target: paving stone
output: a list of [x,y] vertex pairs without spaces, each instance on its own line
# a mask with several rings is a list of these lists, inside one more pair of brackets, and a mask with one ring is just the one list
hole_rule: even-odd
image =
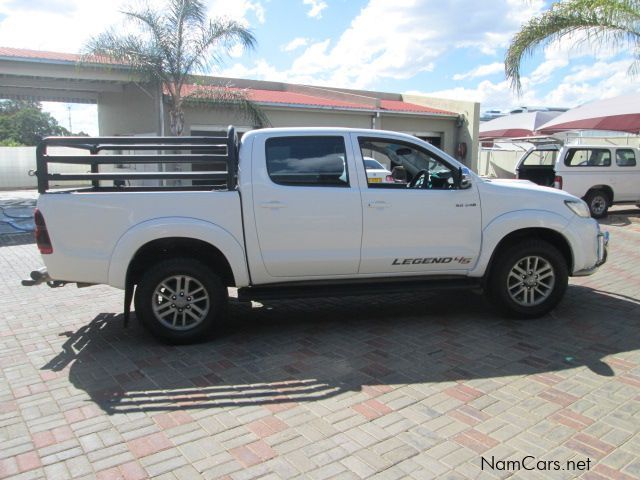
[[[169,347],[151,340],[134,317],[128,329],[122,329],[122,292],[108,287],[14,289],[22,276],[42,264],[31,237],[9,239],[0,233],[0,285],[16,293],[11,301],[0,299],[3,322],[0,341],[0,475],[19,479],[116,477],[173,479],[252,478],[436,478],[443,479],[486,478],[562,479],[576,477],[575,472],[488,472],[480,469],[480,458],[520,459],[524,456],[563,461],[590,458],[599,463],[582,478],[639,478],[640,424],[640,343],[637,336],[640,314],[640,215],[634,210],[614,206],[611,217],[601,221],[613,236],[610,259],[595,276],[572,278],[565,298],[552,313],[534,322],[509,322],[491,312],[477,296],[457,293],[405,294],[239,304],[230,289],[229,324],[220,335],[198,345]],[[415,301],[423,301],[430,308],[417,312]]]

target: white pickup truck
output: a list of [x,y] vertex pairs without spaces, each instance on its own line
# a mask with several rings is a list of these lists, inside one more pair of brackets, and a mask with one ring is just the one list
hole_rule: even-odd
[[529,149],[519,161],[516,169],[518,178],[529,180],[537,184],[561,189],[585,200],[594,218],[601,218],[607,215],[608,209],[612,204],[636,204],[640,207],[640,149],[629,146],[591,145],[568,145],[561,148],[555,145],[544,145]]
[[[298,297],[373,294],[432,288],[482,288],[493,305],[509,315],[532,318],[548,313],[562,298],[570,276],[591,275],[606,259],[608,234],[602,232],[583,201],[560,190],[541,187],[527,181],[495,181],[480,178],[445,153],[412,136],[388,131],[327,128],[262,129],[246,133],[239,144],[231,126],[227,137],[135,138],[46,138],[38,149],[38,178],[40,194],[35,215],[37,244],[47,267],[22,284],[106,284],[125,290],[125,320],[134,297],[136,315],[155,336],[173,343],[191,342],[213,331],[225,310],[229,287],[237,287],[239,301]],[[362,158],[371,158],[406,171],[408,182],[370,182]],[[91,164],[91,174],[50,174],[48,163]],[[167,162],[181,165],[180,170],[165,168],[142,172],[125,170],[128,163],[155,165]],[[90,155],[49,155],[49,145],[88,150]],[[91,181],[87,187],[61,190],[52,188],[65,181]],[[103,163],[120,167],[100,172]]]

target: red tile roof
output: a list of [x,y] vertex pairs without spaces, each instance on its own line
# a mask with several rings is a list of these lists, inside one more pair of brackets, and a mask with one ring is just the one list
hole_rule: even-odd
[[381,109],[384,110],[404,112],[427,113],[456,116],[459,115],[453,112],[434,108],[402,101],[390,100],[381,100]]
[[[13,48],[9,47],[0,47],[0,57],[11,57],[23,59],[45,60],[45,61],[77,63],[82,60],[82,55],[79,54],[56,52]],[[126,67],[126,65],[114,61],[108,57],[97,57],[88,57],[87,61],[92,63],[117,65],[119,66]]]
[[[373,106],[360,103],[330,99],[313,95],[299,93],[287,91],[280,91],[256,89],[246,89],[250,99],[258,103],[305,106],[344,109],[375,110]],[[451,116],[457,116],[457,113],[400,101],[380,100],[380,110],[394,112],[403,112],[418,113]],[[188,85],[183,88],[183,95],[191,93],[197,88],[195,85]]]
[[[350,109],[373,110],[373,106],[361,103],[330,99],[318,96],[287,91],[280,91],[256,89],[247,89],[250,98],[259,103],[272,104],[293,105],[341,109]],[[10,57],[28,59],[76,63],[81,59],[81,55],[77,54],[46,51],[0,47],[0,57]],[[380,110],[392,112],[403,112],[450,116],[458,116],[453,112],[405,102],[400,100],[380,100]],[[115,63],[106,58],[98,58],[95,63]],[[187,93],[192,92],[196,86],[190,85],[184,87]]]
[[0,47],[0,57],[10,57],[23,58],[36,59],[60,61],[76,62],[80,60],[80,55],[76,54],[55,52],[34,50],[5,47]]

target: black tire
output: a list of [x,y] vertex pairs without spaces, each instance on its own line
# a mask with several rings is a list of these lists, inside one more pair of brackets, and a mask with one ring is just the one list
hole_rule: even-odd
[[608,194],[602,190],[590,190],[585,197],[585,201],[589,207],[590,212],[592,217],[597,219],[605,217],[607,215],[611,200]]
[[[226,311],[228,296],[227,289],[219,277],[201,262],[188,258],[175,258],[158,262],[145,272],[136,289],[135,300],[136,315],[148,331],[158,339],[171,344],[187,344],[206,339],[213,331],[215,325],[221,320]],[[188,295],[190,291],[194,293],[192,297]]]
[[[490,303],[502,313],[515,318],[536,318],[544,315],[553,309],[562,298],[566,290],[568,282],[568,269],[566,260],[556,247],[544,240],[525,240],[521,243],[515,244],[498,253],[490,272],[490,276],[487,283],[487,296]],[[531,259],[530,270],[525,272],[525,278],[514,278],[515,274],[522,277],[516,268],[521,269],[527,266],[527,259]],[[549,281],[547,266],[551,269],[553,281]],[[535,264],[534,258],[539,259]]]

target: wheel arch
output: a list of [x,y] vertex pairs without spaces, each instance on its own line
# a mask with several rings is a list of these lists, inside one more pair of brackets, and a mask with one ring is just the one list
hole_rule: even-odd
[[217,225],[191,218],[173,217],[144,222],[129,229],[119,240],[111,256],[109,267],[109,284],[118,288],[124,288],[127,284],[135,280],[140,270],[151,261],[172,256],[188,257],[200,260],[217,271],[229,286],[245,286],[249,284],[249,278],[244,249],[232,234]]
[[575,261],[573,247],[576,241],[567,228],[570,220],[556,213],[542,210],[525,210],[523,211],[513,211],[496,218],[483,229],[481,254],[474,268],[468,274],[473,277],[487,277],[498,252],[506,246],[524,238],[538,238],[548,241],[557,247],[563,255],[571,272]]
[[164,259],[175,258],[190,258],[202,262],[218,274],[226,286],[236,286],[233,271],[225,255],[217,248],[211,244],[200,239],[181,237],[165,237],[148,242],[139,248],[129,263],[127,271],[127,278],[136,285],[147,267]]
[[493,250],[485,274],[485,278],[488,278],[491,274],[492,267],[495,265],[495,261],[500,252],[504,251],[513,245],[525,240],[537,239],[545,241],[557,248],[566,262],[568,271],[573,271],[574,259],[571,247],[566,237],[559,232],[550,228],[538,227],[532,227],[528,228],[522,228],[511,232],[502,238]]
[[596,185],[590,187],[582,198],[585,199],[591,192],[598,191],[603,191],[608,197],[609,202],[609,206],[613,204],[614,198],[614,192],[611,186],[604,184]]

